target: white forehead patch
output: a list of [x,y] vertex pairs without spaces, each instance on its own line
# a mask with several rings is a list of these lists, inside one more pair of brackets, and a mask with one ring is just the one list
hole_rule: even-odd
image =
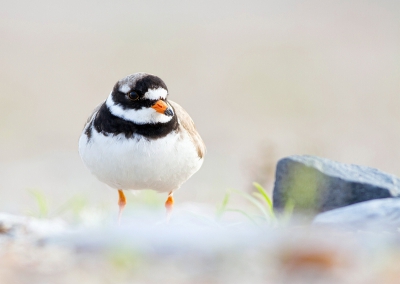
[[168,91],[163,88],[159,88],[155,89],[150,89],[144,94],[144,98],[148,99],[153,100],[165,99],[167,97]]
[[126,94],[126,93],[130,91],[131,88],[130,87],[128,84],[124,84],[119,87],[119,91]]

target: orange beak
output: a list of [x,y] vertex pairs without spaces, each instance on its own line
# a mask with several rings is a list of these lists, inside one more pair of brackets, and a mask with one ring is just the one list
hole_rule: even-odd
[[173,114],[172,110],[168,106],[163,100],[159,100],[151,107],[154,109],[159,113],[160,113],[164,114],[168,116],[172,116]]

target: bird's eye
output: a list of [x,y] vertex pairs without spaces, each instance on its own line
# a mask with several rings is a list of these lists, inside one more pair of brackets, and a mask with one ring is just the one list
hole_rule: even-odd
[[128,93],[128,96],[130,100],[134,101],[138,99],[139,99],[139,95],[134,91],[132,91]]

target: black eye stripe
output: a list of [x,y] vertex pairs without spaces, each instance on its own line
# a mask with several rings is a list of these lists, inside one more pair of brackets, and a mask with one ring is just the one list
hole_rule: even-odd
[[112,96],[112,100],[115,105],[118,105],[124,109],[134,109],[138,110],[143,108],[144,107],[150,107],[154,105],[157,101],[158,100],[145,99],[147,98],[140,97],[136,100],[133,100],[129,98],[128,94],[127,94],[120,92],[114,92]]
[[[154,103],[160,99],[165,100],[161,97],[157,99],[149,99],[143,96],[145,93],[149,91],[149,89],[157,89],[162,88],[169,92],[163,81],[157,77],[149,75],[135,82],[136,83],[129,84],[130,90],[127,92],[122,92],[120,89],[120,82],[117,82],[111,94],[114,104],[118,105],[124,109],[133,109],[137,110],[141,109],[145,107],[148,108],[154,105]],[[132,94],[131,93],[134,92],[138,95],[138,98]],[[131,98],[129,95],[131,94]]]

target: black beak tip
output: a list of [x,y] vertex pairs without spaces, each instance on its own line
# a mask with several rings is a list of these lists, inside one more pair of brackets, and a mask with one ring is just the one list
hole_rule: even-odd
[[171,108],[167,108],[164,113],[165,115],[169,116],[173,116],[173,112]]

